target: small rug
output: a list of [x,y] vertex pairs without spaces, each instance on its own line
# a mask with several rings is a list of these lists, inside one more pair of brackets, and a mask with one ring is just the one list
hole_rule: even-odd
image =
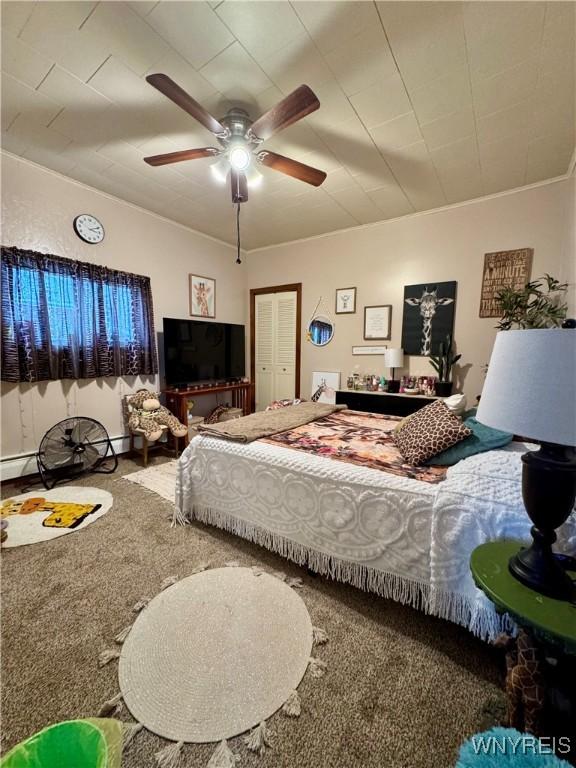
[[0,515],[2,519],[3,534],[8,534],[2,543],[3,549],[50,540],[83,529],[101,517],[112,508],[113,498],[109,492],[92,487],[61,486],[51,490],[30,492],[4,500],[0,507]]
[[178,461],[176,460],[167,462],[132,473],[125,475],[121,478],[140,485],[157,494],[174,504],[175,500],[176,476]]
[[188,577],[161,592],[143,609],[125,640],[119,660],[119,685],[126,706],[139,723],[155,734],[175,742],[215,742],[230,738],[261,724],[283,706],[299,685],[310,662],[313,640],[313,628],[306,606],[296,591],[276,576],[241,567],[226,567],[204,571]]

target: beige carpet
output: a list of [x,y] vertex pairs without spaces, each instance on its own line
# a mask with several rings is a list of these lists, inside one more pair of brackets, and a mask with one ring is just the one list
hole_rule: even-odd
[[[116,475],[94,475],[76,483],[108,489],[114,496],[114,509],[78,536],[68,536],[49,542],[2,552],[2,751],[53,721],[94,715],[102,702],[118,691],[115,664],[98,669],[98,652],[110,647],[110,640],[130,619],[132,606],[140,597],[155,595],[163,578],[176,574],[182,579],[203,561],[219,567],[232,560],[304,577],[302,594],[313,623],[327,630],[331,640],[321,651],[330,668],[321,682],[305,677],[299,689],[304,711],[297,722],[276,714],[269,722],[274,748],[260,758],[247,751],[240,738],[230,743],[243,756],[241,765],[268,768],[438,768],[453,766],[459,743],[487,724],[483,709],[500,697],[501,657],[463,629],[350,587],[314,577],[263,549],[218,530],[199,525],[170,528],[171,504],[142,487],[118,477],[141,468],[132,461],[122,460]],[[153,754],[166,743],[152,734],[140,733],[126,751],[122,768],[146,768],[153,765]],[[204,768],[214,748],[210,744],[184,747],[185,765],[190,768]],[[3,496],[15,495],[15,487],[5,487]]]

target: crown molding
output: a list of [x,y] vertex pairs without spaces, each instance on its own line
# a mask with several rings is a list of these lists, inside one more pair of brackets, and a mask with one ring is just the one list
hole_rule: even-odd
[[393,222],[431,215],[499,198],[565,181],[572,177],[569,172],[560,176],[507,190],[464,201],[459,202],[440,207],[412,213],[397,217],[335,230],[303,238],[281,242],[246,250],[247,255],[255,253],[298,243],[306,242],[351,232],[372,229]]
[[[236,245],[232,244],[161,215],[155,212],[111,194],[103,191],[32,161],[27,158],[22,157],[0,148],[0,154],[9,158],[38,169],[65,181],[87,190],[115,202],[119,202],[141,212],[174,226],[181,228],[198,236],[219,244],[228,248],[236,252]],[[247,253],[246,249],[241,249],[242,255]]]

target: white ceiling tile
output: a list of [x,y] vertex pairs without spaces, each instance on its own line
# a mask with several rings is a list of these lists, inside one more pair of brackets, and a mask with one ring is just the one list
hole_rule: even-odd
[[36,124],[47,126],[62,109],[61,105],[18,80],[5,73],[2,78],[2,121],[4,126],[9,125],[19,113],[23,113],[26,119]]
[[421,141],[422,137],[417,120],[413,112],[409,112],[392,120],[370,129],[370,132],[376,144],[383,152],[396,149]]
[[120,57],[125,64],[139,74],[143,74],[167,53],[168,47],[166,43],[145,21],[122,2],[100,2],[83,26],[81,32],[83,39],[88,40],[104,40],[109,53]]
[[474,114],[471,108],[467,107],[459,111],[426,124],[421,124],[421,132],[430,151],[437,148],[471,136],[475,136],[476,130]]
[[525,183],[528,142],[524,131],[493,142],[479,145],[481,166],[485,192],[488,194],[520,186]]
[[196,68],[200,68],[234,41],[234,37],[211,7],[203,2],[176,2],[167,0],[159,3],[146,18],[147,22],[180,54]]
[[320,102],[320,109],[306,117],[306,122],[315,129],[317,128],[331,128],[347,121],[355,119],[359,125],[361,125],[352,106],[344,94],[338,83],[332,80],[315,87],[315,92]]
[[438,172],[458,172],[462,168],[468,169],[473,166],[480,170],[478,147],[475,136],[471,136],[457,141],[437,149],[429,150],[429,154]]
[[576,5],[572,2],[553,2],[547,2],[543,38],[542,42],[544,46],[563,47],[574,47],[576,23]]
[[507,108],[491,114],[479,117],[477,121],[478,139],[480,143],[486,143],[496,141],[518,133],[524,132],[528,133],[530,129],[533,105],[531,100],[525,100]]
[[466,45],[462,17],[462,4],[458,2],[440,2],[377,2],[378,9],[386,30],[391,47],[400,68],[403,78],[409,89],[423,85],[445,74],[462,69],[466,62]]
[[90,2],[65,2],[37,2],[30,16],[20,35],[21,39],[39,52],[52,59],[81,79],[86,80],[103,63],[110,51],[104,39],[92,37],[87,39],[82,33],[81,28],[97,4]]
[[39,87],[38,92],[49,98],[66,109],[87,115],[102,112],[112,105],[110,100],[73,75],[56,65],[50,71]]
[[218,90],[222,92],[232,90],[238,86],[256,94],[272,86],[272,82],[260,67],[243,48],[239,43],[235,42],[215,57],[200,70],[200,74]]
[[534,138],[559,132],[571,134],[573,138],[576,127],[575,108],[574,99],[568,100],[562,97],[563,94],[552,91],[542,95],[536,106],[532,104],[532,118],[530,122],[531,134]]
[[387,161],[404,192],[416,210],[423,210],[445,204],[446,200],[433,164],[424,142],[420,141],[394,152],[388,154]]
[[74,162],[70,159],[57,152],[54,152],[39,146],[35,145],[30,147],[24,152],[22,156],[38,164],[62,174],[67,175],[74,166]]
[[424,87],[410,88],[410,97],[420,124],[431,122],[447,115],[458,111],[470,105],[472,100],[468,72],[466,68],[442,76],[428,83]]
[[473,95],[475,112],[479,117],[496,112],[506,108],[512,104],[531,97],[538,81],[539,59],[536,54],[520,63],[491,77],[476,81],[473,86]]
[[131,9],[137,13],[142,17],[146,16],[155,8],[159,1],[160,0],[134,0],[128,3]]
[[19,156],[23,154],[30,145],[24,138],[20,136],[3,129],[1,135],[1,146],[3,150]]
[[471,77],[475,81],[492,76],[525,60],[528,53],[538,48],[542,40],[546,4],[539,2],[523,2],[481,3],[463,3],[463,12],[468,49]]
[[11,125],[8,132],[18,136],[24,140],[29,146],[52,153],[61,153],[70,143],[70,139],[60,134],[56,131],[33,122],[29,121],[25,113],[21,113]]
[[367,192],[381,188],[384,185],[394,182],[394,177],[387,163],[375,148],[362,164],[356,162],[348,168],[356,181],[362,189]]
[[53,129],[74,140],[79,144],[93,149],[108,141],[119,127],[113,117],[113,110],[109,108],[105,110],[75,109],[65,109],[49,124]]
[[322,189],[329,194],[333,196],[338,193],[348,189],[360,190],[358,184],[346,169],[340,167],[328,173],[326,179],[322,185]]
[[468,167],[463,166],[456,172],[449,172],[439,173],[442,186],[448,203],[452,204],[455,203],[473,199],[484,195],[484,187],[481,173],[477,165],[473,164]]
[[53,64],[52,60],[32,48],[17,38],[6,32],[2,26],[2,47],[1,56],[2,70],[20,80],[30,87],[35,88],[39,85],[50,69]]
[[340,206],[350,214],[358,224],[365,224],[377,221],[382,220],[383,216],[382,212],[374,203],[363,190],[358,187],[355,189],[349,189],[334,193],[333,196]]
[[332,74],[325,61],[311,41],[307,33],[303,33],[289,44],[277,50],[267,57],[259,61],[260,65],[270,78],[284,93],[288,93],[295,89],[302,84],[306,84],[314,90],[320,85],[333,78]]
[[346,94],[351,95],[396,73],[396,66],[383,31],[379,25],[369,27],[358,35],[348,40],[325,55],[325,60]]
[[319,48],[324,53],[328,53],[369,27],[376,27],[379,23],[374,5],[370,2],[356,2],[352,0],[300,0],[291,4]]
[[[281,48],[294,40],[304,32],[304,28],[297,15],[288,2],[271,2],[267,0],[261,0],[255,9],[253,3],[235,2],[223,2],[216,10],[217,14],[231,31],[237,39],[256,61],[262,61]],[[255,11],[258,17],[255,24]]]
[[543,180],[555,175],[559,176],[567,173],[574,148],[574,142],[573,137],[552,135],[538,138],[528,144],[526,183],[532,183]]
[[362,122],[368,129],[411,111],[411,105],[401,77],[397,73],[356,93],[349,98]]
[[63,156],[73,161],[75,165],[87,170],[97,173],[103,173],[113,164],[110,160],[89,149],[74,142],[71,142],[62,153]]
[[368,192],[368,196],[387,218],[391,218],[401,216],[413,212],[414,208],[399,185],[394,182],[372,190]]
[[13,36],[18,36],[22,30],[34,9],[34,3],[27,0],[15,0],[11,2],[6,2],[2,3],[1,16],[2,29],[6,31]]

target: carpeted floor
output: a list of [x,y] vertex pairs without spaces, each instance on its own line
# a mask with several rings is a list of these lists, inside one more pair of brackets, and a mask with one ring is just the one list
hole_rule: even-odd
[[[447,768],[454,765],[458,744],[491,722],[483,711],[501,699],[501,660],[497,653],[463,629],[361,591],[316,577],[256,546],[221,531],[200,525],[170,528],[171,503],[119,476],[141,468],[130,460],[122,459],[116,475],[94,475],[75,484],[93,485],[111,491],[115,505],[107,515],[83,531],[49,542],[2,551],[2,751],[53,721],[95,715],[100,704],[118,691],[115,662],[99,670],[96,659],[101,650],[112,647],[111,637],[133,619],[132,606],[140,597],[154,595],[165,576],[186,576],[203,561],[217,566],[231,560],[303,576],[305,586],[301,593],[314,623],[326,629],[331,640],[319,655],[329,663],[328,674],[319,681],[306,676],[300,688],[303,710],[299,721],[277,715],[269,721],[274,747],[260,759],[246,750],[239,738],[232,743],[242,756],[242,766],[308,768]],[[123,768],[146,768],[154,764],[153,753],[166,743],[151,734],[142,732],[126,750]],[[204,768],[214,747],[209,745],[186,746],[183,764],[190,768]],[[15,487],[5,486],[1,495],[15,494]]]

